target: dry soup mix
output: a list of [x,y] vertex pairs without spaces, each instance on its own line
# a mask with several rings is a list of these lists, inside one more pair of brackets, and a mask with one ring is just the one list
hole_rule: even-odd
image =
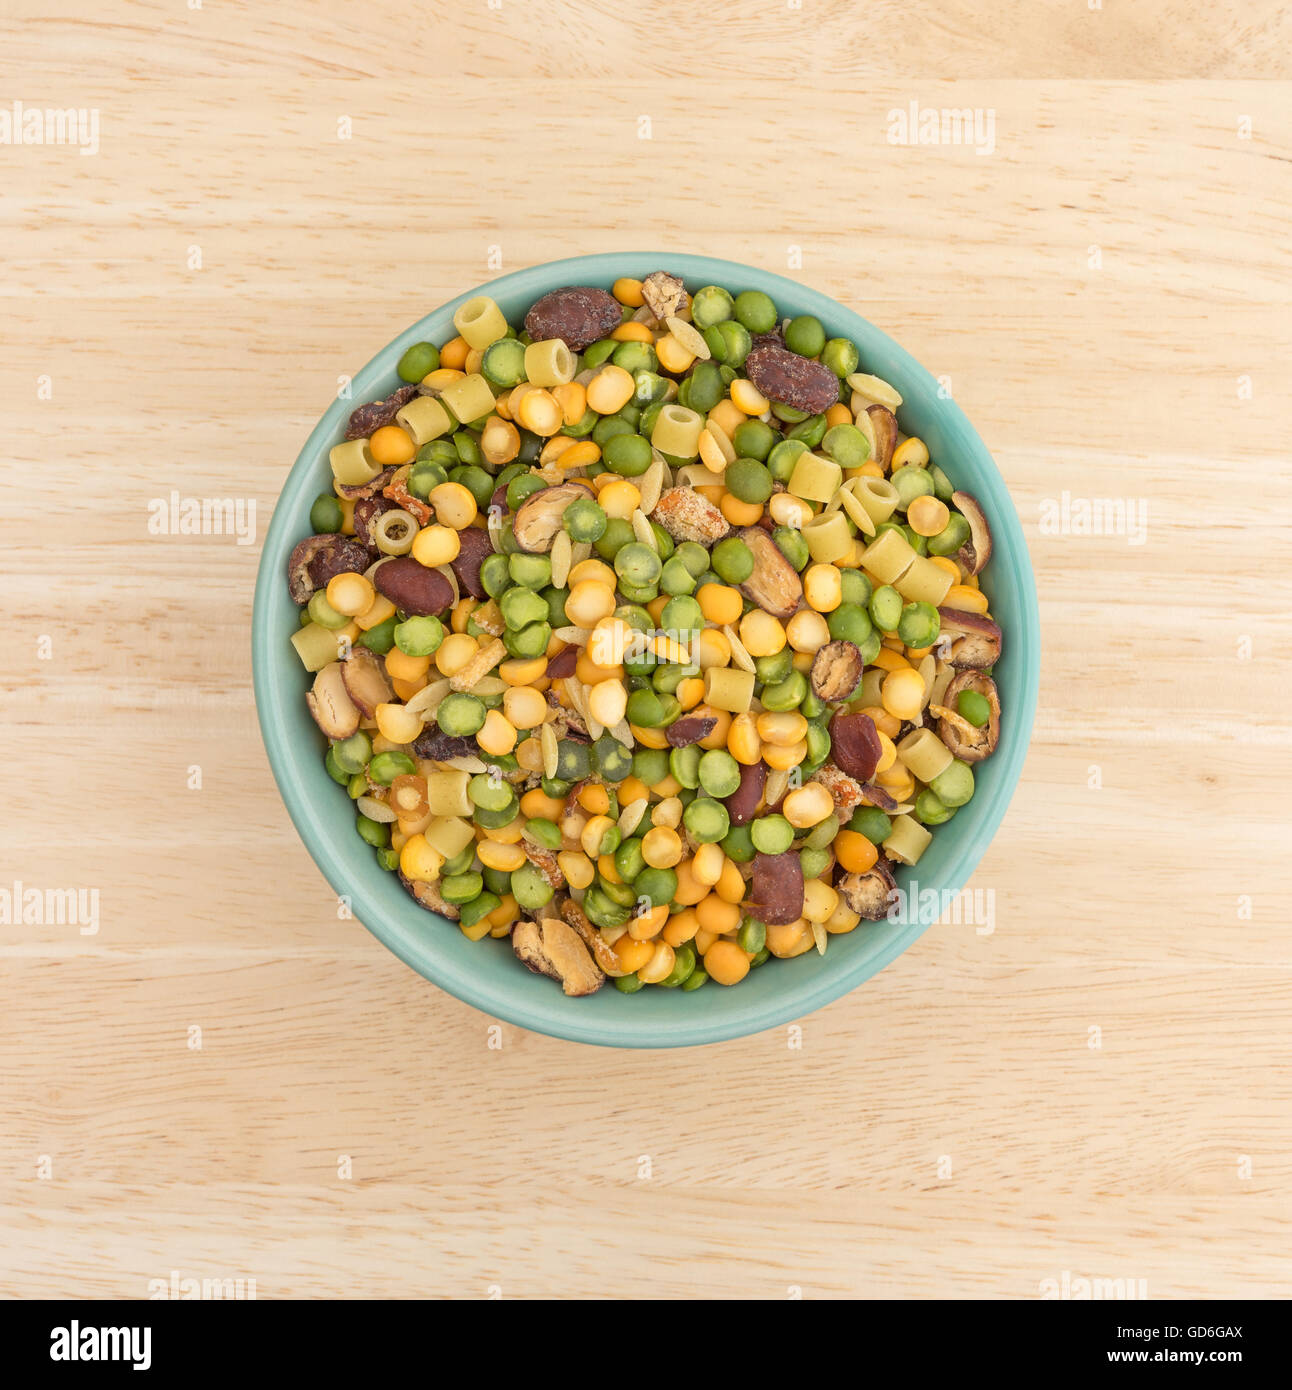
[[1002,644],[978,578],[992,551],[984,514],[900,427],[898,392],[862,370],[857,346],[807,315],[783,320],[765,293],[686,285],[664,269],[642,279],[554,290],[511,325],[493,299],[479,295],[457,310],[452,341],[412,345],[398,363],[398,389],[357,409],[330,457],[334,489],[318,497],[289,563],[288,589],[303,611],[292,643],[313,684],[304,698],[326,739],[326,771],[354,800],[359,834],[420,905],[455,921],[469,939],[507,938],[517,958],[577,997],[601,988],[734,986],[771,957],[793,958],[888,912],[895,865],[916,863],[936,830],[973,797],[974,765],[996,750],[1001,709],[991,672]]

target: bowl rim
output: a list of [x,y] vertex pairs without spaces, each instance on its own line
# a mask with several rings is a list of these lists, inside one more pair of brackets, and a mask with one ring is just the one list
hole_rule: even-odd
[[[678,267],[689,282],[701,274],[720,284],[735,282],[776,296],[778,289],[807,312],[843,326],[852,318],[900,365],[903,384],[919,377],[936,388],[935,377],[888,334],[837,299],[791,278],[734,261],[688,253],[624,250],[540,262],[499,276],[437,306],[386,344],[351,379],[351,396],[335,399],[317,422],[280,485],[258,565],[251,629],[253,683],[259,726],[273,776],[292,823],[320,872],[339,896],[349,897],[354,917],[392,953],[434,985],[493,1018],[553,1037],[600,1046],[651,1049],[705,1045],[751,1035],[799,1019],[843,997],[905,952],[935,920],[936,914],[919,909],[886,946],[817,979],[795,984],[733,1016],[715,1020],[700,1013],[661,1030],[657,1021],[633,1016],[630,1003],[612,1024],[579,1014],[578,1002],[556,992],[565,1008],[532,1007],[522,1000],[496,998],[488,968],[459,969],[452,960],[437,957],[435,938],[386,913],[362,881],[350,881],[335,868],[328,850],[332,837],[312,803],[294,755],[281,694],[276,690],[269,635],[277,586],[281,586],[284,536],[294,536],[302,522],[278,504],[296,475],[312,469],[356,404],[369,399],[405,347],[420,340],[429,323],[481,294],[547,292],[552,275],[567,269],[572,284],[641,273],[624,265],[631,260]],[[976,798],[971,842],[958,853],[955,872],[939,883],[950,893],[963,890],[995,835],[1016,790],[1029,746],[1039,689],[1040,629],[1035,577],[1022,525],[1002,474],[975,428],[952,397],[938,403],[952,426],[967,437],[998,482],[992,513],[993,532],[1008,531],[1021,561],[1014,595],[1019,611],[1010,635],[1010,655],[1022,661],[1022,698],[1010,707],[1010,739],[997,755],[1004,764],[985,799]],[[431,912],[432,920],[455,926]]]

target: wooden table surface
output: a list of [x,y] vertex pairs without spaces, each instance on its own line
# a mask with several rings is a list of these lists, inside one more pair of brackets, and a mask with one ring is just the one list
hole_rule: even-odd
[[[98,111],[97,149],[0,142],[7,664],[0,884],[98,890],[98,932],[63,923],[3,926],[0,1294],[144,1296],[158,1278],[254,1278],[259,1296],[1040,1297],[1048,1280],[1144,1279],[1149,1297],[1292,1294],[1292,948],[1289,944],[1287,562],[1292,314],[1292,11],[1272,0],[1122,5],[796,0],[718,7],[473,0],[473,4],[9,0],[2,23],[0,102]],[[256,729],[248,628],[257,554],[280,483],[339,380],[426,310],[497,273],[572,253],[646,247],[713,253],[798,277],[864,313],[948,381],[1006,476],[1027,532],[1041,597],[1045,655],[1034,741],[1012,808],[973,882],[995,893],[995,931],[940,925],[874,980],[800,1025],[703,1050],[620,1055],[503,1028],[419,979],[354,922],[344,922],[280,803]],[[171,494],[255,500],[256,540],[149,533],[149,502]],[[909,104],[977,112],[992,148],[890,141]],[[1086,535],[1079,518],[1101,498],[1127,503],[1125,534]]]

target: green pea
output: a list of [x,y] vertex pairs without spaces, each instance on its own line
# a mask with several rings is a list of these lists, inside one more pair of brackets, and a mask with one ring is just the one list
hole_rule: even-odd
[[668,394],[669,382],[655,371],[642,369],[633,373],[634,383],[633,403],[644,409],[665,400]]
[[796,670],[792,670],[782,681],[770,686],[765,686],[761,694],[761,700],[766,711],[781,712],[797,709],[808,692],[807,680],[803,673]]
[[929,786],[943,804],[949,807],[956,808],[967,803],[973,796],[975,788],[974,774],[969,764],[958,759],[951,762],[943,771],[930,781]]
[[787,434],[787,438],[803,442],[809,450],[817,448],[822,442],[828,429],[825,414],[817,414],[791,427]]
[[602,507],[593,498],[582,498],[574,501],[565,511],[562,518],[563,528],[575,542],[595,542],[604,534],[608,519]]
[[952,512],[945,527],[932,537],[927,538],[927,547],[930,554],[937,556],[945,556],[954,554],[970,539],[971,529],[968,520],[961,513]]
[[779,813],[754,819],[751,825],[751,839],[756,850],[764,854],[775,855],[788,851],[794,839],[794,831],[789,822]]
[[729,491],[741,501],[753,504],[763,504],[771,496],[773,485],[771,474],[763,463],[753,458],[738,458],[725,469],[723,480]]
[[661,987],[674,988],[684,985],[695,971],[697,959],[695,949],[688,942],[676,948],[673,970],[659,983]]
[[683,788],[694,791],[700,786],[699,769],[702,752],[698,745],[693,744],[674,749],[669,753],[669,771],[673,778],[680,783]]
[[798,530],[787,527],[777,527],[773,532],[773,540],[777,547],[796,570],[800,572],[807,566],[811,557],[807,541]]
[[633,754],[633,774],[648,787],[653,787],[666,779],[669,775],[669,755],[666,750],[639,748]]
[[553,898],[554,890],[534,864],[526,863],[512,873],[511,882],[511,892],[520,908],[530,911],[543,907]]
[[619,345],[619,339],[605,338],[590,344],[581,354],[580,365],[581,369],[591,368],[599,366],[610,358]]
[[959,692],[957,699],[957,712],[973,726],[979,728],[983,727],[989,723],[991,716],[991,706],[987,697],[977,691],[966,689]]
[[544,479],[534,474],[527,473],[516,477],[507,485],[506,498],[508,509],[512,511],[518,510],[525,500],[537,492],[545,489],[548,485]]
[[923,600],[904,605],[897,628],[899,638],[909,647],[918,649],[932,646],[940,632],[940,620],[937,608]]
[[370,789],[366,774],[361,773],[351,777],[347,790],[349,796],[353,801],[369,793]]
[[663,593],[673,596],[691,594],[696,586],[695,580],[686,566],[685,562],[675,554],[667,560],[663,567],[658,586]]
[[736,428],[732,436],[732,442],[738,455],[753,458],[761,462],[765,461],[780,438],[777,432],[769,425],[760,419],[753,418],[742,421]]
[[625,780],[631,771],[632,759],[631,753],[609,733],[604,733],[592,746],[590,756],[592,770],[606,783],[616,784]]
[[[705,339],[718,362],[737,369],[743,365],[752,346],[751,331],[742,323],[732,318],[704,331]],[[715,350],[710,334],[716,335],[721,350]]]
[[784,484],[788,483],[798,459],[809,450],[803,441],[795,439],[782,439],[773,446],[765,461],[774,481]]
[[665,728],[680,712],[680,707],[675,697],[658,695],[653,689],[636,690],[628,696],[627,715],[630,723],[646,728]]
[[349,737],[331,745],[331,752],[338,769],[348,777],[363,773],[372,755],[372,746],[368,735],[361,730]]
[[569,593],[568,588],[559,588],[551,587],[543,590],[542,595],[548,605],[548,616],[547,621],[550,627],[554,628],[568,625],[568,620],[565,614],[565,604],[568,599]]
[[642,849],[642,837],[634,836],[622,841],[614,853],[615,870],[626,883],[632,883],[646,866]]
[[364,815],[360,814],[356,816],[356,828],[361,838],[367,843],[375,848],[380,849],[386,847],[389,842],[389,828],[387,824],[375,821]]
[[755,954],[750,962],[751,971],[765,964],[770,957],[770,950],[765,946]]
[[517,630],[508,629],[503,636],[504,644],[510,655],[519,659],[531,659],[544,655],[551,641],[552,631],[552,624],[546,620],[532,622]]
[[736,319],[752,334],[761,334],[771,332],[777,325],[777,312],[775,304],[767,294],[754,290],[746,290],[735,297],[733,308]]
[[839,424],[832,427],[826,432],[822,441],[822,450],[844,468],[860,467],[870,458],[870,445],[868,439],[857,426],[850,424]]
[[480,895],[484,890],[484,882],[481,874],[476,872],[468,872],[453,875],[441,876],[440,893],[446,902],[459,904],[471,901]]
[[419,382],[429,373],[438,369],[440,360],[439,350],[434,344],[427,342],[420,342],[412,345],[403,353],[397,365],[397,373],[401,380],[409,384]]
[[635,897],[648,899],[653,907],[671,903],[676,895],[678,883],[677,874],[671,868],[659,868],[647,866],[636,878],[632,886]]
[[331,494],[320,494],[312,505],[309,516],[312,531],[316,534],[334,534],[340,532],[344,523],[344,515],[338,498]]
[[336,761],[336,745],[329,744],[325,754],[325,769],[329,777],[335,782],[341,785],[347,785],[353,773],[343,770]]
[[500,896],[510,893],[510,872],[485,867],[480,870],[485,889],[490,892]]
[[[731,753],[723,749],[711,749],[704,752],[699,761],[699,786],[712,797],[724,798],[733,794],[740,785],[741,777],[740,767]],[[725,826],[722,833],[714,838],[720,839],[726,832]]]
[[746,916],[737,932],[737,943],[742,950],[751,953],[756,953],[764,947],[766,939],[766,924]]
[[376,858],[381,868],[388,872],[398,870],[400,858],[399,853],[390,848],[382,848],[378,850]]
[[532,554],[519,551],[509,556],[509,573],[514,583],[532,590],[545,588],[551,581],[551,558],[546,554]]
[[[818,723],[809,723],[805,738],[807,749],[805,765],[814,770],[830,755],[831,741],[828,730]],[[807,705],[806,696],[800,710],[805,710]]]
[[852,340],[844,338],[833,338],[826,342],[820,355],[820,361],[839,377],[845,378],[857,371],[859,364],[859,350]]
[[786,346],[792,351],[805,357],[814,358],[821,354],[826,344],[825,332],[820,320],[810,314],[792,318],[786,326],[784,337]]
[[519,384],[525,377],[525,346],[513,338],[504,338],[495,341],[484,350],[480,371],[489,383],[498,388],[509,389]]
[[491,502],[495,484],[493,476],[480,467],[472,465],[458,470],[450,476],[452,480],[467,488],[481,510],[487,510]]
[[842,602],[846,604],[855,604],[863,606],[868,605],[872,592],[872,586],[866,575],[858,569],[844,569],[841,573]]
[[659,554],[651,547],[635,541],[622,546],[614,557],[614,567],[618,576],[632,585],[640,587],[656,584],[661,574],[662,566]]
[[747,825],[732,827],[721,843],[725,855],[737,863],[747,863],[752,861],[756,852],[753,844],[751,827]]
[[561,740],[558,748],[557,777],[570,782],[581,781],[591,774],[591,746],[572,739]]
[[800,704],[799,709],[806,719],[812,720],[817,718],[825,711],[826,705],[810,688]]
[[925,788],[917,796],[914,803],[914,813],[917,819],[927,826],[937,826],[949,821],[956,813],[956,808],[946,806],[930,788]]
[[615,517],[608,520],[603,536],[593,545],[597,553],[603,560],[612,561],[619,550],[626,545],[633,543],[636,539],[632,524],[626,519]]
[[836,814],[832,814],[823,821],[810,829],[805,838],[804,847],[810,849],[827,849],[833,842],[839,831],[840,823]]
[[481,893],[471,901],[463,904],[460,909],[460,926],[467,928],[474,926],[502,905],[498,896],[491,892],[481,892]]
[[312,621],[329,630],[337,630],[345,626],[351,621],[350,617],[333,609],[326,597],[325,590],[319,589],[311,596],[307,605],[307,612]]
[[692,992],[700,988],[708,982],[709,977],[703,969],[698,968],[681,984],[681,989],[686,992]]
[[828,849],[803,848],[799,855],[801,871],[805,881],[820,877],[824,874],[830,862],[831,857]]
[[440,876],[445,877],[470,871],[475,860],[475,845],[473,841],[459,853],[443,863]]
[[675,552],[675,558],[680,559],[693,577],[697,577],[707,570],[709,563],[709,553],[704,547],[693,541],[687,541],[679,545]]
[[861,806],[856,809],[848,823],[848,828],[862,834],[874,844],[881,844],[892,833],[892,823],[889,817],[881,810],[875,807]]
[[622,413],[602,417],[592,431],[592,439],[604,450],[610,440],[621,435],[631,435],[636,433],[636,425],[623,417]]
[[[645,987],[643,982],[636,973],[614,978],[613,983],[616,989],[621,993],[630,994],[638,992]],[[598,925],[611,925],[608,923],[601,923]]]
[[721,801],[698,795],[685,809],[683,817],[684,826],[697,843],[716,843],[724,839],[730,828],[729,813]]
[[514,791],[509,783],[488,773],[479,773],[470,779],[467,786],[468,796],[474,806],[488,812],[502,812],[514,801]]
[[483,725],[487,711],[483,702],[476,697],[462,692],[452,692],[443,698],[436,711],[436,723],[442,732],[453,737],[474,735]]
[[872,630],[871,619],[865,607],[856,602],[843,602],[827,616],[827,625],[832,639],[849,641],[859,646],[867,639]]
[[748,545],[742,540],[736,537],[729,537],[719,542],[714,548],[712,554],[712,565],[715,573],[726,583],[736,585],[749,579],[754,569],[754,556]]
[[658,359],[651,344],[635,341],[620,342],[609,360],[634,376],[639,371],[653,371],[658,364]]
[[415,657],[429,656],[438,650],[444,639],[445,631],[443,624],[436,616],[411,616],[394,629],[394,644],[402,653]]
[[901,594],[891,585],[883,585],[874,591],[870,601],[869,609],[872,622],[882,632],[896,631],[904,605]]
[[925,469],[908,465],[899,468],[892,473],[890,480],[899,497],[898,507],[904,512],[918,496],[932,495],[934,491],[933,479]]
[[809,418],[809,412],[789,406],[782,402],[772,401],[771,406],[771,412],[774,417],[785,423],[794,424],[801,422]]
[[689,595],[679,595],[670,599],[661,612],[661,627],[668,632],[682,634],[702,629],[706,623],[698,600]]
[[552,850],[560,850],[562,843],[562,834],[558,825],[550,819],[535,817],[527,820],[526,829],[543,847]]
[[406,754],[398,751],[385,751],[372,757],[368,765],[368,775],[382,785],[389,786],[396,776],[414,774],[417,770],[415,761]]
[[936,465],[930,463],[925,466],[933,481],[935,496],[950,506],[953,500],[954,486],[944,471]]
[[709,285],[697,290],[692,297],[691,308],[692,321],[698,329],[702,330],[731,318],[735,311],[734,301],[730,293],[724,288],[714,285]]
[[755,671],[756,681],[765,685],[774,685],[786,679],[794,669],[793,664],[793,650],[787,646],[776,653],[755,658]]
[[696,362],[687,380],[688,388],[687,400],[682,403],[699,413],[707,415],[722,399],[725,393],[725,387],[718,364],[707,359]]
[[499,607],[504,623],[508,628],[519,630],[531,623],[545,622],[548,616],[548,605],[542,596],[529,587],[515,585],[506,590],[499,599]]
[[625,477],[635,477],[645,473],[652,463],[653,455],[649,440],[636,433],[622,433],[614,436],[603,447],[603,462],[610,471]]
[[387,654],[394,645],[393,638],[395,628],[397,624],[397,616],[393,614],[382,622],[361,635],[358,639],[358,643],[383,656]]
[[560,778],[550,778],[543,776],[540,782],[541,789],[547,795],[555,799],[563,799],[569,794],[573,786],[573,781]]
[[[591,434],[601,418],[596,412],[586,408],[580,418],[572,424],[563,424],[560,429],[560,434],[568,437],[583,438]],[[535,454],[541,453],[541,447],[546,441],[540,439],[538,448]]]

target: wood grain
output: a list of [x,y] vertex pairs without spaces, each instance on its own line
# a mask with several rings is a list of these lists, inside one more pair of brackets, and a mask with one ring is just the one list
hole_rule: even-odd
[[[68,3],[6,6],[0,102],[98,108],[100,150],[0,145],[7,613],[0,883],[97,886],[102,928],[3,927],[0,1293],[143,1296],[155,1277],[254,1277],[260,1296],[790,1296],[1031,1297],[1060,1274],[1148,1280],[1150,1297],[1292,1294],[1286,787],[1292,767],[1285,650],[1292,317],[1292,78],[1286,5],[876,4],[491,3],[341,6]],[[247,632],[258,547],[223,537],[149,536],[149,499],[180,494],[254,499],[262,537],[280,483],[337,381],[433,305],[498,272],[570,253],[654,246],[722,255],[797,276],[871,317],[950,383],[1008,478],[1036,566],[1045,634],[1040,714],[1022,785],[973,885],[995,891],[995,930],[940,925],[866,987],[788,1030],[688,1053],[627,1057],[502,1028],[419,980],[335,907],[277,799],[254,721]],[[890,113],[911,103],[994,113],[994,150],[889,144]],[[1144,539],[1048,532],[1042,521],[1063,496],[1145,504]]]

